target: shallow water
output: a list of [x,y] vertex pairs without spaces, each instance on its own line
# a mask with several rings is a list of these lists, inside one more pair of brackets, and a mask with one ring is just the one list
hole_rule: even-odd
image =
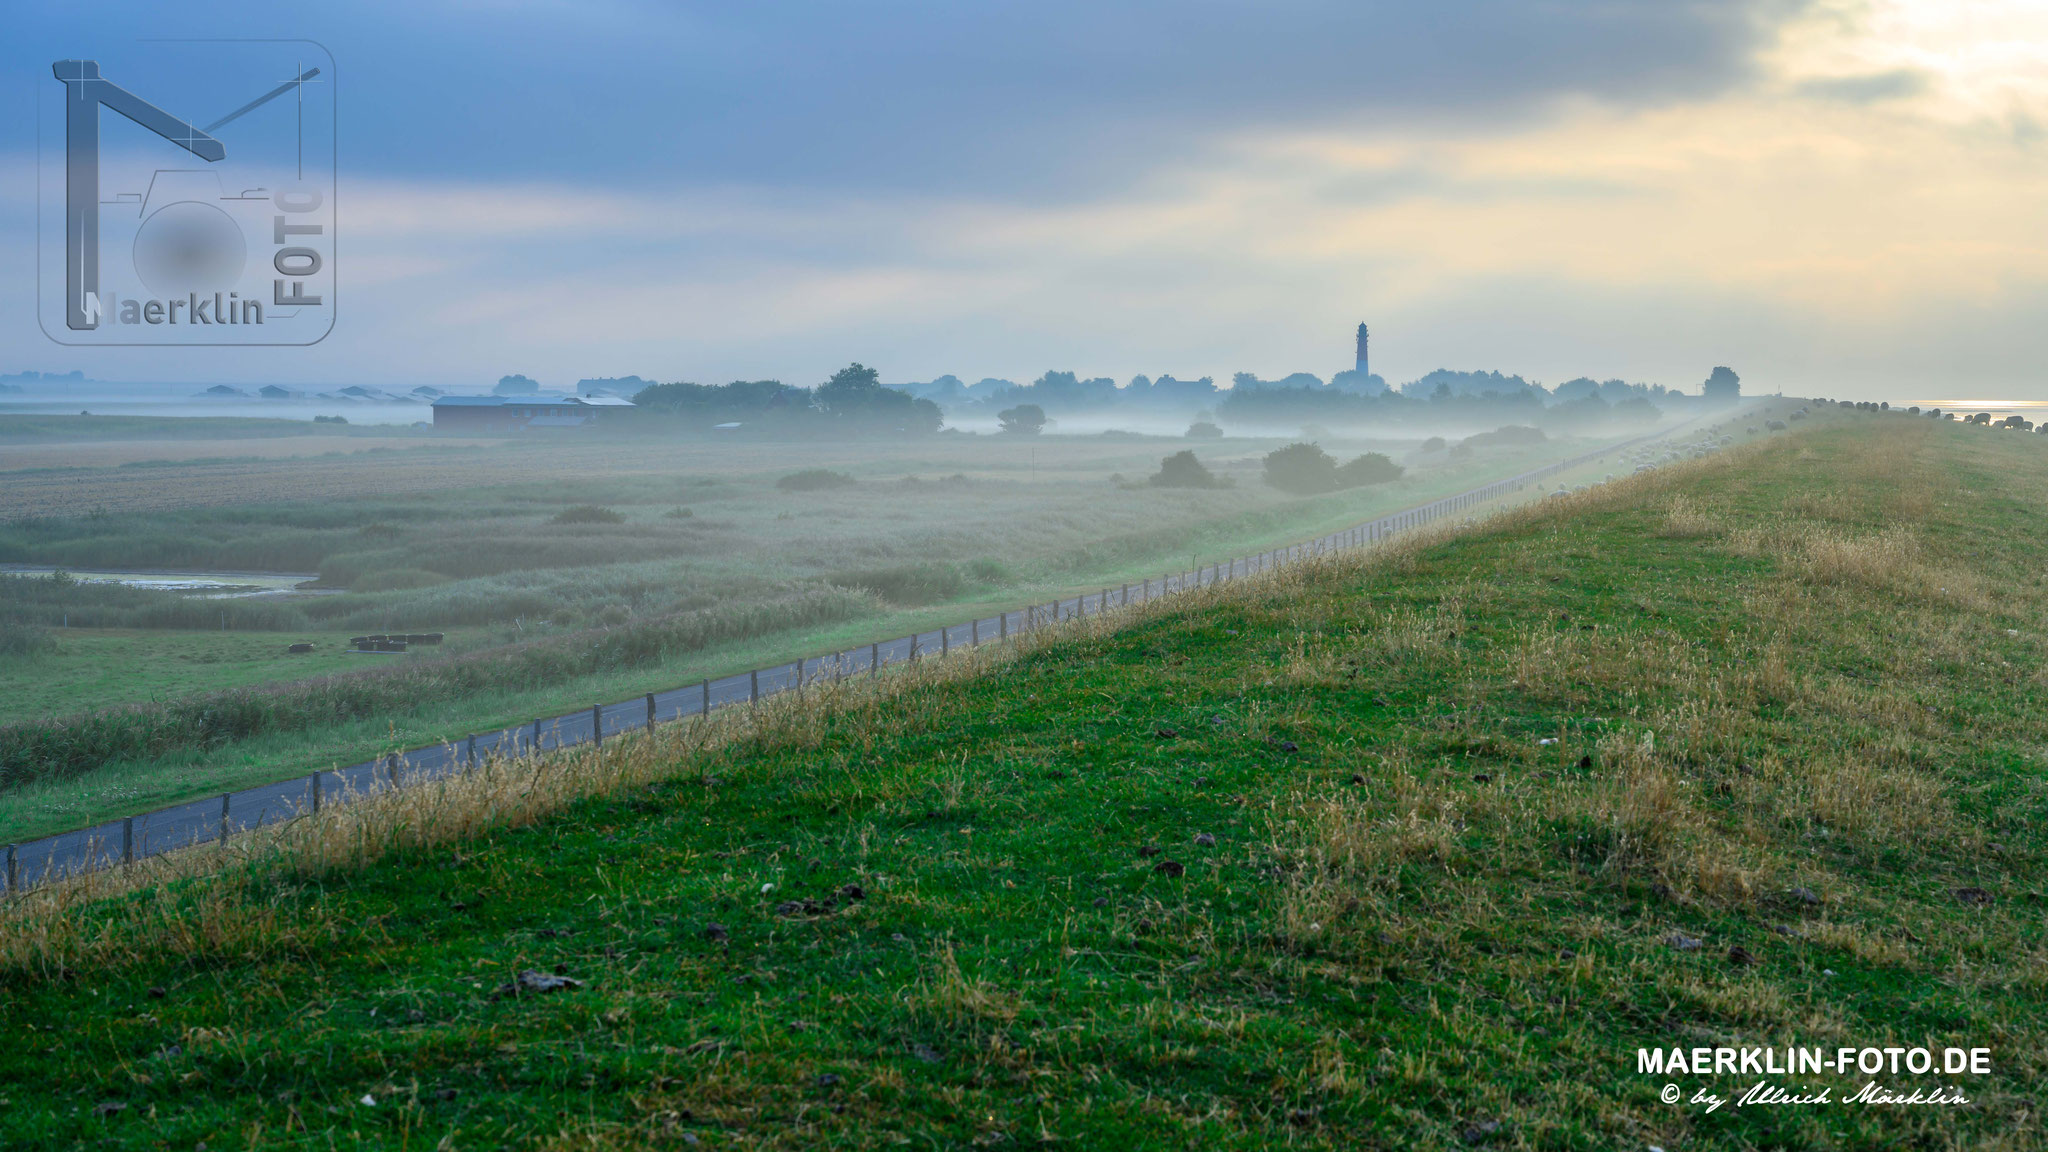
[[[279,595],[298,592],[298,585],[319,579],[316,573],[191,572],[80,570],[63,569],[73,578],[86,583],[113,583],[127,586],[185,593],[208,599],[233,598]],[[46,576],[59,569],[50,566],[0,564],[0,573],[30,576]]]

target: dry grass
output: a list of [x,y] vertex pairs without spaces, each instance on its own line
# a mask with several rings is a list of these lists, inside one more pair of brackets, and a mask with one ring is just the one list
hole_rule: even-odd
[[[1994,552],[1941,517],[1886,524],[1884,508],[1953,508],[1953,480],[1885,432],[1802,459],[1798,440],[1735,462],[1671,468],[1496,519],[1075,625],[992,650],[549,761],[511,764],[413,796],[378,797],[277,833],[210,877],[197,866],[125,901],[81,892],[0,924],[0,974],[117,964],[138,954],[95,933],[94,917],[178,957],[285,959],[227,971],[349,989],[367,1007],[361,969],[444,981],[571,915],[583,938],[545,948],[594,974],[586,991],[511,1011],[458,989],[416,1034],[353,1021],[331,1037],[391,1046],[329,1078],[409,1091],[381,1062],[430,1066],[454,1050],[494,1075],[491,1117],[527,1147],[626,1147],[680,1139],[685,1111],[762,1147],[1053,1140],[1109,1146],[1885,1147],[2038,1146],[2044,950],[2035,907],[2048,742],[2022,624],[2048,622],[2048,588],[2014,584],[2011,570],[2048,552],[2048,537]],[[1967,1110],[1702,1115],[1662,1104],[1627,1068],[1635,1044],[1899,1042],[1993,1044],[2000,1069]],[[442,901],[566,852],[551,910],[448,925],[425,944],[362,944],[382,923],[341,923],[326,894],[437,923]],[[793,881],[808,857],[814,893],[859,876],[869,897],[815,917],[786,917],[758,887]],[[1992,619],[1898,577],[1900,566],[2015,588]],[[1799,470],[1834,460],[1854,498],[1786,515]],[[538,1079],[569,1050],[633,1098]],[[204,1097],[212,1107],[277,1112],[247,1077]],[[517,838],[492,832],[604,793],[613,797]],[[390,861],[442,861],[436,892],[414,892]],[[250,1061],[313,1050],[285,1033],[275,1019]],[[1664,534],[1680,491],[1713,532]],[[423,1104],[418,1131],[431,1136],[469,1122]],[[717,804],[690,782],[715,768],[736,790]],[[731,949],[704,944],[697,927],[712,916],[732,927]],[[535,1133],[534,1108],[556,1108],[560,1131]],[[1991,905],[1955,897],[1965,883],[1994,891]]]

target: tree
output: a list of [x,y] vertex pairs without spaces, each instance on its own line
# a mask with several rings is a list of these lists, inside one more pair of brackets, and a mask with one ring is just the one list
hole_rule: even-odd
[[1148,480],[1149,484],[1158,487],[1199,488],[1211,488],[1220,486],[1217,478],[1200,463],[1192,450],[1186,450],[1164,457],[1159,472]]
[[1402,467],[1394,463],[1390,457],[1379,453],[1367,453],[1357,457],[1336,469],[1337,486],[1347,488],[1390,482],[1399,478],[1405,472]]
[[1739,376],[1730,368],[1717,365],[1703,385],[1703,398],[1716,403],[1731,404],[1739,400],[1740,388]]
[[1222,429],[1214,423],[1204,420],[1200,420],[1190,425],[1185,434],[1187,438],[1206,439],[1212,439],[1221,438],[1224,434]]
[[1034,404],[1021,404],[1015,407],[999,412],[998,417],[1001,430],[1006,433],[1024,435],[1038,435],[1048,420],[1042,408]]
[[539,383],[522,374],[502,376],[493,390],[495,394],[500,396],[533,395],[538,394],[541,389]]
[[1313,494],[1331,491],[1337,486],[1335,460],[1317,445],[1310,443],[1295,443],[1269,453],[1264,460],[1264,478],[1267,483],[1282,490],[1299,494]]
[[851,422],[877,430],[916,433],[936,432],[943,420],[941,411],[932,400],[914,397],[909,392],[880,385],[877,371],[856,362],[836,372],[832,378],[813,392],[811,402],[819,412],[836,421]]
[[813,399],[818,409],[828,412],[857,410],[867,405],[877,392],[884,391],[878,380],[878,371],[856,362],[835,373],[830,380],[816,389]]

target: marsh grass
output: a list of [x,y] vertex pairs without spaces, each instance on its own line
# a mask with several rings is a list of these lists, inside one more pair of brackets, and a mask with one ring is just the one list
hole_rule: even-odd
[[[674,1142],[866,1147],[1058,1141],[1080,1147],[2039,1147],[2048,1032],[2041,925],[2048,723],[2037,702],[2048,561],[2048,470],[2029,441],[1914,422],[1821,418],[1726,465],[1676,467],[1360,557],[1342,556],[866,681],[818,685],[760,708],[340,806],[235,845],[41,890],[0,910],[0,1018],[19,1042],[0,1053],[0,1136],[17,1144],[199,1142],[258,1131],[285,1145],[635,1147]],[[1969,1109],[1699,1109],[1662,1105],[1633,1051],[1705,1043],[1990,1046],[1996,1075],[1969,1082]],[[1846,493],[1825,529],[1922,571],[1967,573],[2006,591],[1988,613],[1859,561],[1815,571],[1803,535],[1737,536],[1753,524],[1822,519],[1815,493]],[[493,996],[521,968],[560,965],[587,985],[570,994]],[[1708,535],[1661,535],[1679,492],[1721,526]]]

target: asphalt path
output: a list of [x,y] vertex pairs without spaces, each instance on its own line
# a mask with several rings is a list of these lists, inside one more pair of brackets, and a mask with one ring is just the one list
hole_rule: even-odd
[[0,890],[13,891],[88,870],[109,867],[285,820],[328,802],[450,775],[477,759],[497,755],[516,756],[585,744],[600,730],[608,737],[749,702],[821,681],[875,673],[889,666],[948,654],[952,649],[989,643],[1077,616],[1086,616],[1216,583],[1240,579],[1341,549],[1367,546],[1522,490],[1534,482],[1645,441],[1670,436],[1686,426],[1682,424],[1289,546],[901,637],[536,720],[514,728],[392,754],[373,760],[180,805],[8,847]]

